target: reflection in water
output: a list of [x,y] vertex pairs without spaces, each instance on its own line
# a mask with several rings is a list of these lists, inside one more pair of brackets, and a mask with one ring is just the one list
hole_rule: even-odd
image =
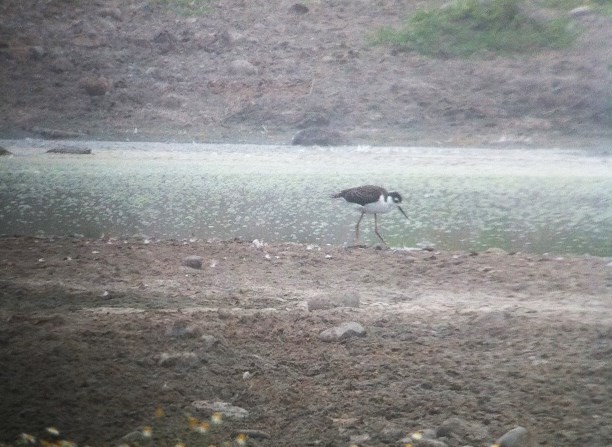
[[[300,149],[279,147],[191,146],[170,151],[171,146],[146,151],[108,144],[108,148],[94,149],[94,156],[55,156],[34,150],[14,151],[18,155],[0,160],[0,233],[123,237],[141,234],[156,238],[251,239],[322,244],[351,244],[358,212],[344,203],[328,199],[331,192],[369,182],[401,191],[410,222],[399,213],[389,213],[380,222],[389,245],[412,247],[427,243],[442,249],[482,250],[491,247],[530,252],[581,253],[612,256],[612,174],[606,154],[596,157],[561,151],[462,150],[379,148]],[[371,215],[363,220],[363,241],[376,244]]]

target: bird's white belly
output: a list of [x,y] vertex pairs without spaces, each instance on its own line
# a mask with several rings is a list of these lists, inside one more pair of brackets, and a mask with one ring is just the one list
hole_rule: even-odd
[[367,213],[374,214],[386,213],[390,211],[393,207],[393,205],[380,200],[373,203],[367,204],[362,207],[362,210]]

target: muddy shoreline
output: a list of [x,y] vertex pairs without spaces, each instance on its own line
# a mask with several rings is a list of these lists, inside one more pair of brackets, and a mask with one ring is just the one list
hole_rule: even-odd
[[[592,257],[549,257],[492,250],[480,253],[353,249],[285,244],[260,245],[244,242],[160,241],[12,238],[0,238],[0,328],[2,375],[0,415],[4,421],[0,439],[11,442],[22,432],[45,436],[44,427],[57,426],[64,438],[91,445],[116,445],[127,434],[152,425],[156,442],[166,445],[182,440],[195,441],[185,415],[205,420],[210,414],[193,406],[194,401],[223,401],[249,411],[248,419],[225,418],[222,427],[206,436],[209,442],[223,442],[241,430],[261,430],[269,439],[249,438],[249,445],[343,445],[359,440],[361,445],[393,445],[414,431],[439,427],[454,416],[475,425],[471,433],[438,439],[451,447],[488,445],[517,424],[528,428],[532,445],[576,445],[607,446],[612,442],[609,352],[612,345],[612,267],[607,259]],[[329,342],[320,339],[321,332],[351,321],[362,324],[366,335]],[[182,265],[186,256],[200,256],[201,270]],[[164,409],[164,419],[154,417],[158,406]]]

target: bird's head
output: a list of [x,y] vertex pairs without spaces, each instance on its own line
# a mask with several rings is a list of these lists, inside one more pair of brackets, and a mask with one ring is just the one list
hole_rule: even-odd
[[390,197],[392,201],[397,207],[404,216],[408,219],[408,217],[404,211],[399,205],[402,201],[402,196],[397,192],[392,191],[388,193],[389,199]]
[[390,197],[394,204],[400,204],[402,201],[402,196],[397,192],[391,191],[393,192],[389,192],[388,195]]

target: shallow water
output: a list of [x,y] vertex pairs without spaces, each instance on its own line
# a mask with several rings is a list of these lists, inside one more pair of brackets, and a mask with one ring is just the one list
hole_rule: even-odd
[[[402,193],[409,221],[396,211],[380,216],[381,231],[391,247],[413,247],[427,244],[442,249],[482,250],[491,247],[535,253],[570,253],[612,256],[612,154],[561,150],[462,149],[366,147],[314,148],[271,146],[95,142],[62,144],[31,140],[0,142],[16,155],[0,158],[0,234],[83,235],[89,237],[118,237],[142,235],[153,238],[258,239],[268,242],[300,242],[312,244],[352,244],[358,212],[351,206],[328,197],[341,189],[366,183],[379,184]],[[45,154],[48,148],[69,145],[92,148],[93,156]],[[362,220],[362,236],[365,243],[377,243],[371,215]]]

